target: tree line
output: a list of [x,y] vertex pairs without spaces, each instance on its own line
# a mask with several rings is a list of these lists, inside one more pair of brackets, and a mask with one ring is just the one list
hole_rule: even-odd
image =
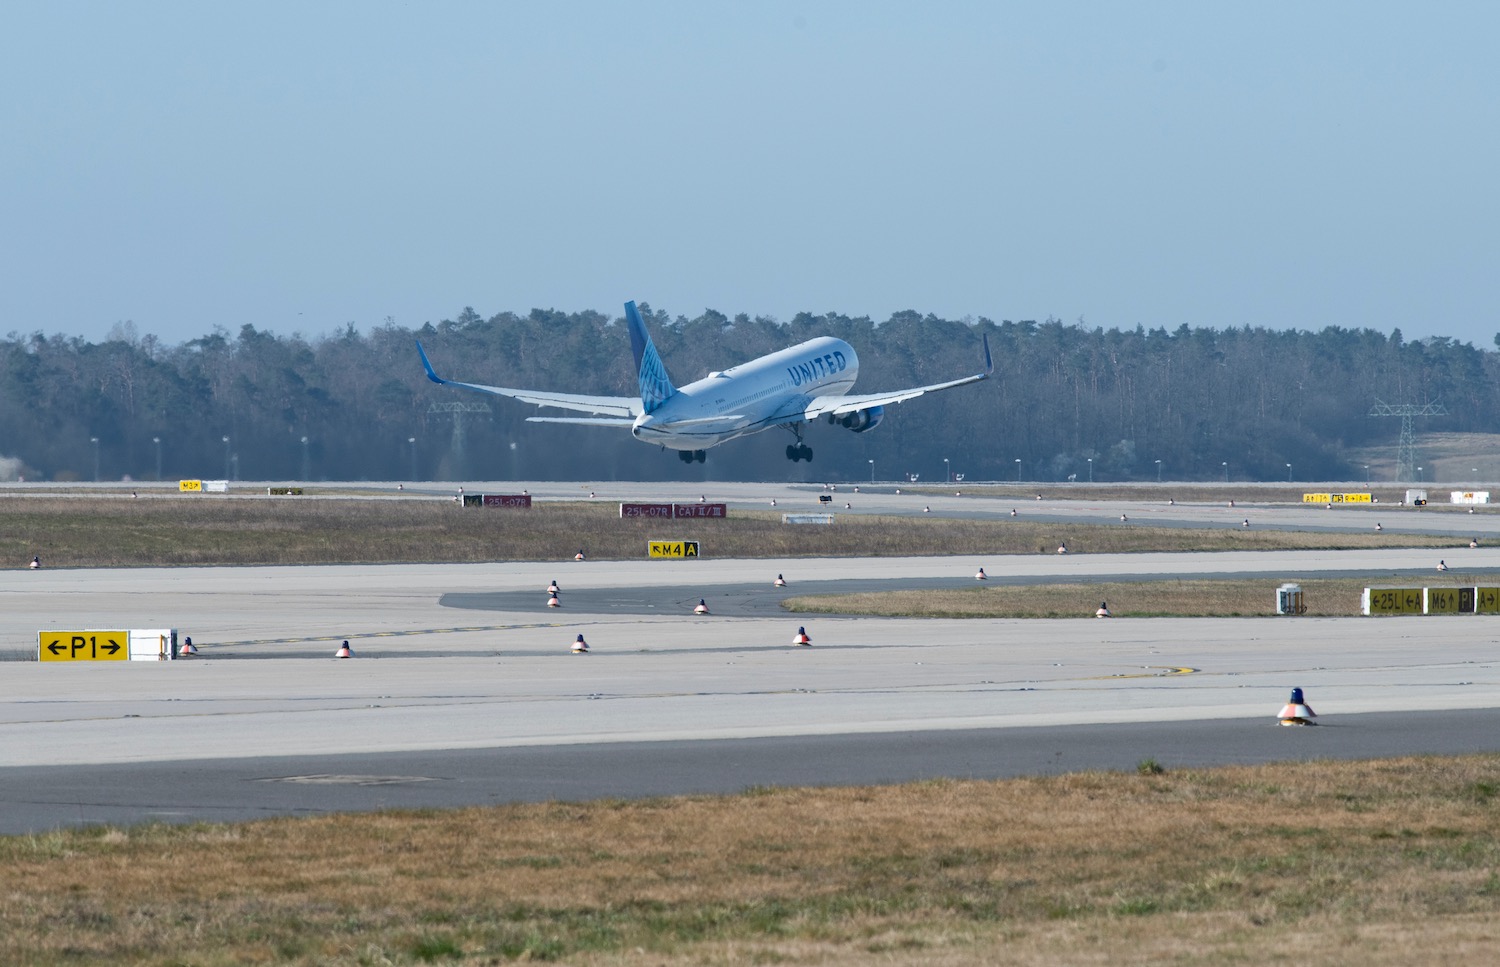
[[803,313],[787,321],[712,311],[690,318],[640,307],[668,370],[678,385],[817,335],[842,337],[860,354],[859,393],[937,382],[980,371],[982,333],[990,339],[996,372],[985,382],[887,408],[884,423],[866,434],[818,424],[805,435],[816,456],[812,463],[790,463],[782,453],[792,435],[774,429],[715,448],[701,466],[637,442],[621,429],[527,423],[524,417],[549,413],[516,401],[431,384],[423,375],[413,342],[420,338],[441,373],[467,382],[592,394],[633,395],[635,376],[624,317],[543,310],[483,317],[473,310],[414,329],[388,322],[362,334],[352,325],[323,337],[279,336],[247,325],[169,346],[122,323],[102,343],[39,332],[0,339],[0,479],[79,480],[218,478],[277,481],[578,479],[851,481],[964,474],[967,480],[1149,480],[1280,479],[1291,462],[1301,479],[1353,479],[1359,475],[1345,455],[1354,446],[1396,441],[1398,423],[1368,416],[1373,402],[1444,402],[1449,415],[1424,421],[1423,430],[1500,431],[1500,354],[1443,337],[1406,342],[1400,333],[1330,327],[1317,332],[1246,327],[1110,330],[1049,321],[948,320],[907,311],[878,323],[866,316]]

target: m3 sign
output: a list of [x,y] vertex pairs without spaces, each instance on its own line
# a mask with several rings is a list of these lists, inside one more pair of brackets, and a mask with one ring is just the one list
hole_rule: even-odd
[[39,661],[129,661],[129,631],[40,631],[39,636]]

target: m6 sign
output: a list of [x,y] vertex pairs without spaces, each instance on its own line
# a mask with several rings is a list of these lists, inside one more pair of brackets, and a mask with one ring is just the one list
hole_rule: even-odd
[[127,661],[129,657],[129,631],[40,631],[39,636],[39,661]]

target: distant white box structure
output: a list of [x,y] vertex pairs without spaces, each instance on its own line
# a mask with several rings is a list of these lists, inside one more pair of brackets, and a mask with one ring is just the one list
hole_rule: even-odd
[[177,630],[170,629],[133,629],[129,631],[129,661],[172,661],[177,655]]
[[202,489],[204,492],[227,493],[228,487],[228,480],[202,480]]
[[834,514],[782,514],[783,524],[815,524],[830,525],[834,523]]
[[1490,492],[1486,491],[1468,492],[1453,491],[1451,495],[1451,503],[1458,505],[1468,504],[1466,505],[1486,504],[1490,503]]

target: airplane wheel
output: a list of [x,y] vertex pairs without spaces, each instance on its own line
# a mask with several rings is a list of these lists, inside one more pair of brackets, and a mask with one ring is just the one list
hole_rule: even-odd
[[702,450],[693,452],[697,463],[704,463],[706,460],[706,451]]
[[678,451],[679,459],[685,463],[689,463],[693,462],[694,456],[694,451]]
[[805,445],[800,447],[801,453],[801,458],[806,461],[811,462],[813,458],[813,452],[811,448]]
[[786,458],[795,462],[801,460],[800,448],[793,445],[788,445],[786,448]]

